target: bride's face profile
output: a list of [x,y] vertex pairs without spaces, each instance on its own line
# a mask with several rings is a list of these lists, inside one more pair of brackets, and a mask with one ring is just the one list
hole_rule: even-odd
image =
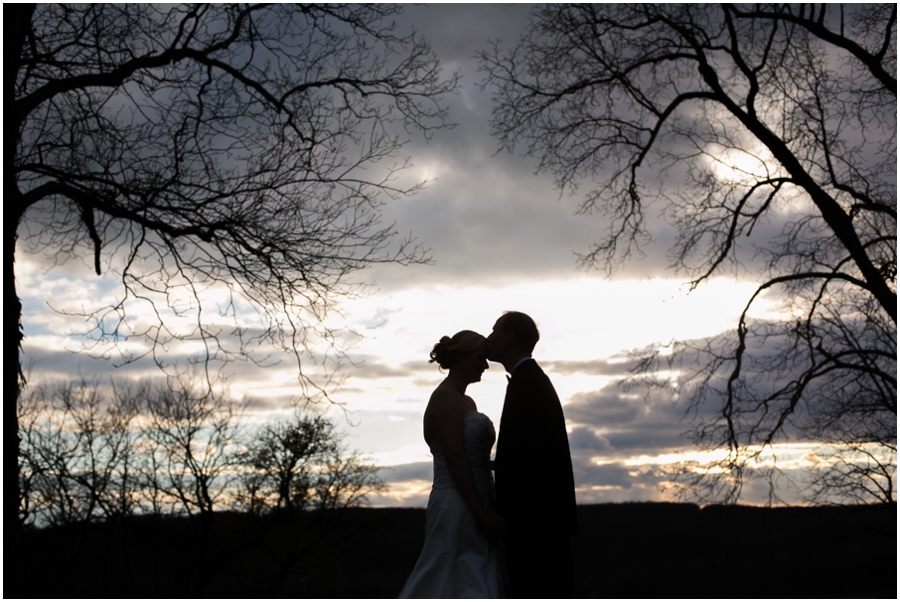
[[484,371],[489,368],[487,357],[488,349],[486,344],[467,354],[460,355],[457,364],[454,368],[463,377],[466,382],[470,383],[479,382]]

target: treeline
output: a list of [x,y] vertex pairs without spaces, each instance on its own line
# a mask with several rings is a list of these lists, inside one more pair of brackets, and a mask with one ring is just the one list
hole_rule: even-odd
[[263,515],[276,510],[324,510],[357,505],[383,486],[374,463],[345,450],[335,424],[327,417],[297,410],[289,417],[262,424],[251,424],[242,405],[194,379],[105,383],[83,379],[42,383],[29,388],[19,400],[21,517],[25,524],[37,527],[58,526],[89,521],[116,521],[133,515],[182,516],[205,515],[224,510]]
[[239,403],[199,379],[104,383],[80,379],[34,384],[19,398],[20,454],[20,518],[26,527],[14,567],[23,585],[16,597],[181,597],[226,596],[269,597],[285,591],[314,596],[333,580],[334,567],[329,555],[340,527],[346,510],[364,503],[367,495],[383,488],[375,463],[345,449],[335,423],[327,417],[296,408],[288,417],[260,423]]

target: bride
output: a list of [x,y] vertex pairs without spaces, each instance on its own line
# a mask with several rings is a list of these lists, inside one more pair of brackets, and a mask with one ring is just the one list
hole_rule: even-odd
[[488,368],[486,338],[472,331],[464,330],[451,337],[442,337],[430,354],[430,361],[449,371],[447,378],[433,392],[424,414],[424,437],[434,457],[434,480],[426,511],[426,532],[425,543],[415,566],[400,594],[399,598],[498,598],[500,594],[497,539],[502,528],[501,523],[493,512],[494,494],[490,463],[490,452],[495,440],[494,425],[487,416],[477,411],[476,403],[465,392],[468,385],[481,380],[482,373]]

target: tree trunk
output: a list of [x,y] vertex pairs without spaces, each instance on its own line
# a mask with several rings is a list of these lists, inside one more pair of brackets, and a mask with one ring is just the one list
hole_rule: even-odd
[[3,409],[4,453],[3,472],[7,475],[14,475],[15,488],[6,488],[7,495],[4,501],[4,527],[13,531],[10,538],[5,539],[4,555],[7,560],[4,566],[6,580],[5,597],[22,597],[20,578],[22,567],[23,526],[19,515],[22,499],[20,487],[20,472],[19,453],[21,438],[18,427],[17,412],[19,397],[25,383],[21,368],[21,343],[23,336],[21,325],[22,306],[15,287],[14,261],[16,238],[14,229],[17,221],[8,220],[4,227],[5,242],[3,267],[4,289],[4,348],[4,369],[7,391],[12,387],[15,379],[15,399],[8,399]]
[[8,488],[4,504],[3,522],[5,527],[13,532],[4,540],[4,573],[6,580],[5,597],[25,597],[23,578],[24,561],[23,544],[23,526],[20,515],[21,502],[19,453],[21,440],[17,412],[19,398],[25,383],[21,361],[21,346],[24,335],[22,329],[22,306],[17,294],[14,268],[18,226],[24,209],[24,199],[18,188],[16,177],[15,160],[22,116],[18,114],[15,99],[15,89],[21,53],[31,28],[31,21],[36,5],[32,4],[4,5],[3,12],[9,26],[4,47],[4,116],[6,125],[4,140],[4,209],[5,217],[3,229],[4,331],[4,359],[5,391],[10,389],[15,381],[15,399],[7,401],[3,410],[4,454],[3,466],[5,475],[14,475],[14,488]]

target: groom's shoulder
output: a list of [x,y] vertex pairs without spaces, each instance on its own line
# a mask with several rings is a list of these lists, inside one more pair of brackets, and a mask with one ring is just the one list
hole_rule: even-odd
[[543,372],[532,357],[521,362],[515,369],[511,377],[514,381],[517,377],[521,380],[524,380],[537,373],[541,373]]
[[526,368],[526,371],[535,374],[539,374],[543,376],[546,376],[545,372],[536,360],[532,359],[524,363],[522,367]]
[[549,378],[537,362],[533,359],[523,363],[516,371],[515,375],[520,375],[523,382],[545,382],[549,384],[550,382]]

